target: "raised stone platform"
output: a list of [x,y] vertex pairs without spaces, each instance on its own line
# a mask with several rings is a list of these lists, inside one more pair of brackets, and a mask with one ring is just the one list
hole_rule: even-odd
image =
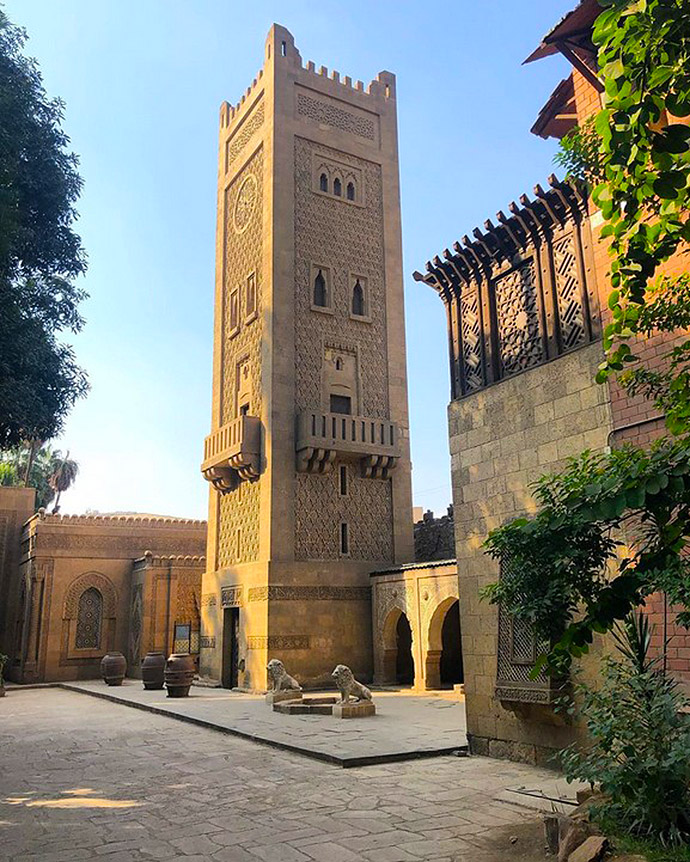
[[[422,695],[404,691],[374,691],[377,714],[366,721],[334,721],[331,715],[299,714],[286,717],[266,707],[265,696],[194,686],[187,698],[167,699],[164,692],[144,690],[140,680],[126,679],[121,687],[112,688],[97,680],[60,684],[64,688],[166,716],[290,751],[347,768],[401,760],[438,756],[467,748],[464,701],[452,692]],[[336,693],[324,692],[323,696],[337,698]],[[184,730],[180,730],[180,740],[184,741]]]
[[332,713],[333,717],[342,719],[351,718],[360,718],[374,716],[376,713],[376,708],[373,701],[361,701],[346,703],[338,702],[333,707]]
[[302,692],[294,690],[284,690],[280,691],[269,691],[265,696],[266,703],[272,706],[284,702],[297,701],[302,699]]
[[290,715],[332,715],[334,707],[338,699],[335,697],[304,697],[300,700],[287,701],[274,704],[273,711],[283,714]]

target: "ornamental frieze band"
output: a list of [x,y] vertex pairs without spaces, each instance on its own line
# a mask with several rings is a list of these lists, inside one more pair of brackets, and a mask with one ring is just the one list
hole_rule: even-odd
[[310,639],[308,635],[271,635],[269,636],[251,636],[247,638],[247,649],[293,650],[302,649],[310,649]]
[[370,587],[317,585],[303,586],[286,586],[273,585],[250,588],[248,592],[248,602],[273,600],[292,601],[368,601],[370,597]]
[[221,607],[240,607],[243,603],[243,586],[226,586],[221,588]]

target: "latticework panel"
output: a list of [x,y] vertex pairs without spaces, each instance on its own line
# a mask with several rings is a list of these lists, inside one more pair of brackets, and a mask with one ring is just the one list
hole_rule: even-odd
[[102,624],[103,600],[101,593],[96,588],[89,588],[82,593],[79,599],[76,629],[75,647],[79,649],[98,649],[100,645]]
[[528,261],[494,281],[495,306],[498,325],[499,354],[503,375],[509,375],[540,364],[545,359],[533,260]]
[[462,346],[463,384],[463,394],[482,388],[484,384],[483,363],[483,347],[479,306],[479,293],[476,285],[463,287],[460,303],[460,330]]
[[587,341],[586,327],[582,302],[581,288],[577,265],[574,235],[570,233],[553,244],[552,248],[555,277],[556,294],[562,344],[562,350],[569,350]]

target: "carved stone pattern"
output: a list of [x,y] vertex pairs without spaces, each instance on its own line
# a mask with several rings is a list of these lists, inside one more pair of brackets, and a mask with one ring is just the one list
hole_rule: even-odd
[[482,388],[484,384],[483,365],[483,345],[480,322],[478,287],[474,285],[464,286],[460,303],[460,330],[462,345],[462,358],[464,374],[464,394]]
[[243,586],[225,586],[221,588],[221,607],[241,607],[243,604]]
[[339,494],[339,469],[323,474],[310,474],[300,473],[296,474],[297,494],[295,517],[295,551],[297,559],[338,559],[340,552],[340,522],[348,522],[349,558],[359,560],[386,561],[393,559],[392,498],[392,480],[375,481],[356,475],[356,468],[351,469],[348,494],[345,498]]
[[178,622],[192,622],[192,627],[198,629],[199,613],[199,599],[201,580],[200,575],[178,574],[176,610],[175,616]]
[[[151,544],[157,547],[173,547],[180,555],[194,555],[199,553],[199,549],[204,543],[204,538],[184,537],[173,531],[168,535],[162,532],[154,536],[148,533],[148,526],[143,534],[128,535],[124,533],[113,535],[77,535],[60,532],[42,534],[40,541],[41,551],[56,550],[67,550],[73,552],[76,557],[88,557],[92,554],[109,559],[131,560],[142,556],[147,549],[151,549]],[[90,553],[76,553],[83,551]]]
[[272,635],[268,636],[249,636],[247,639],[247,649],[288,650],[303,649],[305,650],[310,648],[310,639],[308,635]]
[[[321,373],[325,344],[342,344],[358,351],[360,388],[359,414],[379,418],[388,418],[390,411],[389,401],[383,231],[382,180],[380,166],[330,148],[319,146],[318,153],[354,167],[363,173],[366,190],[366,207],[342,207],[339,202],[312,192],[312,169],[313,145],[299,138],[295,142],[295,347],[296,410],[322,409]],[[390,480],[375,482],[369,480],[353,481],[350,498],[339,498],[335,471],[326,475],[297,474],[295,490],[295,554],[297,559],[337,559],[339,554],[339,523],[345,519],[350,526],[350,557],[356,559],[392,559],[392,500]],[[311,265],[315,261],[330,267],[334,315],[311,312]],[[371,324],[350,319],[350,294],[349,275],[353,271],[367,276]],[[341,517],[342,506],[346,506],[347,517]]]
[[228,141],[226,145],[226,170],[228,170],[255,132],[263,125],[264,119],[264,104],[262,100],[254,110],[245,119],[242,124],[236,132]]
[[133,589],[130,616],[130,662],[137,665],[139,664],[141,656],[142,613],[143,593],[143,584],[139,583],[134,585]]
[[348,586],[311,585],[307,586],[287,586],[274,585],[249,588],[248,593],[248,602],[269,600],[296,601],[368,601],[370,597],[370,587]]
[[[263,283],[262,263],[263,151],[259,150],[227,189],[225,198],[226,242],[224,266],[224,312],[222,350],[221,425],[236,417],[236,378],[238,362],[248,357],[251,379],[251,415],[261,415],[261,343],[263,320],[261,312]],[[218,555],[218,566],[223,569],[236,563],[257,560],[259,552],[259,535],[260,480],[242,483],[242,488],[221,497],[219,506]],[[228,300],[230,292],[239,286],[240,302],[244,302],[244,287],[248,274],[256,273],[256,290],[258,317],[249,324],[242,324],[237,335],[231,338],[230,304]],[[237,197],[244,180],[250,172],[256,179],[256,202],[246,229],[241,235],[234,232],[233,217]],[[238,554],[237,530],[240,530],[240,545]]]
[[215,649],[216,645],[216,640],[215,636],[200,636],[200,649]]
[[563,350],[568,350],[586,342],[586,330],[576,255],[574,236],[572,232],[554,243],[552,247],[559,320]]
[[75,641],[75,648],[99,649],[101,643],[102,625],[103,599],[99,591],[92,587],[84,591],[79,598],[78,605]]
[[241,233],[248,228],[257,200],[257,181],[253,174],[248,174],[243,180],[235,200],[233,215],[233,224],[236,233]]
[[216,594],[212,593],[208,593],[201,596],[201,607],[209,607],[216,606],[217,602],[217,598]]
[[504,375],[509,375],[539,364],[545,359],[538,305],[533,261],[529,260],[495,281],[494,286],[500,350],[500,357]]
[[307,117],[320,124],[325,124],[337,128],[368,140],[375,140],[375,125],[373,121],[365,117],[360,116],[329,103],[314,99],[300,92],[297,101],[297,109],[299,114]]
[[[78,614],[78,607],[79,599],[84,591],[92,587],[99,591],[103,599],[103,619],[115,618],[117,610],[117,591],[108,577],[96,572],[88,572],[77,577],[70,585],[65,596],[63,608],[63,619],[76,619]],[[53,561],[49,561],[52,566]]]

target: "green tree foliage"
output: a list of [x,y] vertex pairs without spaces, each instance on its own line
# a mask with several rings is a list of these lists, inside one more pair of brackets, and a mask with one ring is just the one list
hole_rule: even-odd
[[[665,590],[671,604],[684,607],[676,617],[679,624],[690,627],[690,561],[684,551],[690,536],[690,439],[662,438],[647,451],[629,445],[604,455],[587,452],[572,460],[563,472],[543,477],[533,487],[540,508],[533,519],[517,519],[491,532],[485,544],[488,553],[503,563],[504,577],[483,592],[492,602],[501,602],[508,612],[533,624],[540,636],[552,644],[551,654],[541,657],[538,668],[547,663],[560,672],[575,658],[587,652],[595,634],[608,632],[653,593]],[[629,537],[627,555],[621,557],[613,533],[624,528]]]
[[30,447],[22,446],[0,453],[0,485],[9,486],[22,486],[27,485],[36,489],[36,508],[47,508],[56,496],[56,492],[64,491],[73,484],[78,472],[78,464],[57,450],[52,449],[48,444],[38,450],[33,458],[29,475],[26,480],[26,472],[30,456]]
[[686,0],[599,0],[604,9],[594,24],[593,40],[598,49],[600,76],[605,83],[604,107],[593,121],[565,137],[558,161],[574,176],[587,180],[606,223],[600,236],[610,238],[612,289],[607,302],[613,318],[604,331],[604,349],[608,352],[596,378],[601,382],[614,373],[631,394],[643,391],[665,415],[669,429],[674,433],[686,433],[690,422],[690,340],[684,340],[667,355],[665,367],[651,369],[641,365],[630,344],[635,335],[649,336],[655,331],[678,333],[690,317],[690,276],[671,278],[658,272],[660,267],[690,240],[690,223],[686,217],[690,200],[690,81],[690,11]]
[[64,106],[60,100],[47,98],[37,64],[22,53],[26,37],[24,31],[12,25],[0,10],[0,228],[0,443],[3,449],[29,439],[46,440],[56,435],[75,400],[87,392],[86,376],[76,363],[72,347],[57,341],[61,330],[77,331],[84,325],[77,306],[86,294],[73,283],[87,269],[79,237],[71,228],[76,217],[74,206],[81,189],[76,156],[67,150],[69,140],[61,128]]
[[608,657],[604,660],[597,688],[582,684],[578,687],[591,743],[584,749],[574,745],[562,752],[562,762],[567,779],[585,781],[600,787],[601,795],[592,806],[591,813],[607,830],[652,841],[663,846],[686,846],[690,841],[690,716],[682,711],[690,704],[681,694],[676,683],[663,673],[658,660],[649,656],[650,632],[647,618],[632,614],[615,634],[619,658]]

